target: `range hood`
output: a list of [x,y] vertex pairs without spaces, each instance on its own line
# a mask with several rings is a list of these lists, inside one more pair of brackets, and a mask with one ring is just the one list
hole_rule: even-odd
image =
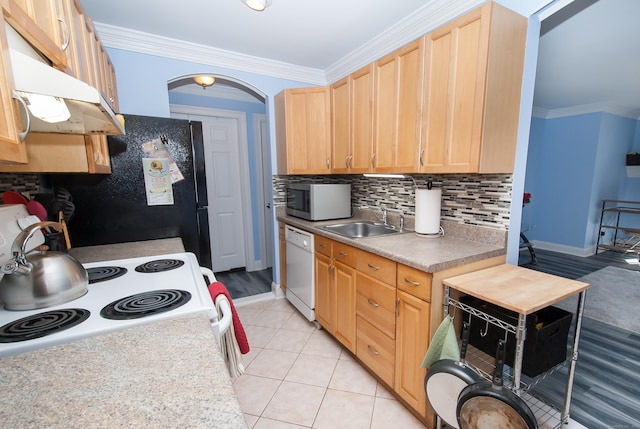
[[[36,51],[10,26],[5,24],[9,48],[9,53],[15,87],[15,92],[29,107],[29,111],[25,113],[29,115],[29,132],[75,134],[97,134],[120,135],[126,134],[124,128],[119,119],[97,89],[77,79],[54,68],[44,61]],[[34,103],[36,98],[44,98],[57,103],[64,111],[62,118],[49,118],[49,122],[34,115]],[[47,115],[37,115],[43,118]]]

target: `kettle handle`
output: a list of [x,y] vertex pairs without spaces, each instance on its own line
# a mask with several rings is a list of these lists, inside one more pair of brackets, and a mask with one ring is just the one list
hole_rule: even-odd
[[50,226],[59,231],[62,229],[62,225],[58,222],[48,221],[43,222],[38,222],[31,225],[26,228],[16,236],[11,248],[12,255],[16,256],[20,259],[24,259],[26,244],[29,239],[36,231],[40,229],[45,227]]

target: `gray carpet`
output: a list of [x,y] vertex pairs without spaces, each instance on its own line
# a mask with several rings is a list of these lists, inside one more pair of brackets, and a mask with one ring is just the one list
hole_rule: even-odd
[[[640,318],[638,318],[638,305],[640,301],[640,272],[613,267],[606,267],[577,279],[592,285],[587,291],[584,316],[640,334]],[[577,295],[554,305],[574,313],[577,307]]]

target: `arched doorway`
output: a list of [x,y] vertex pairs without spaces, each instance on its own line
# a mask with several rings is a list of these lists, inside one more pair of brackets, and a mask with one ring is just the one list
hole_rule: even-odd
[[180,76],[168,82],[171,116],[175,118],[189,119],[202,122],[206,173],[210,237],[213,269],[217,277],[226,279],[233,299],[272,291],[272,262],[273,243],[271,202],[272,198],[270,147],[267,126],[265,96],[260,90],[231,77],[213,74],[215,82],[212,86],[202,87],[193,81],[195,74]]

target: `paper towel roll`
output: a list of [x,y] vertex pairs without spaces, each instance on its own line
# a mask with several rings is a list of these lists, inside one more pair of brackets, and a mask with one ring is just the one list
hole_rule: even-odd
[[441,189],[416,189],[415,225],[415,231],[419,234],[431,234],[436,235],[440,233],[440,225],[441,197],[442,193]]

